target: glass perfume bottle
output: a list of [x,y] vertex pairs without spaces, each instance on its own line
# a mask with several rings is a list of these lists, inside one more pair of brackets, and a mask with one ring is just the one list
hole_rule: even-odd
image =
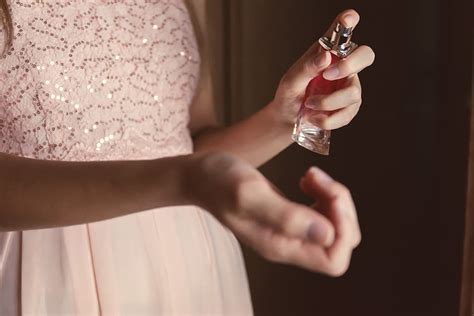
[[[324,155],[329,155],[330,141],[331,132],[320,128],[314,125],[311,121],[311,117],[322,112],[305,107],[304,104],[309,96],[316,95],[324,95],[329,94],[340,88],[346,78],[330,81],[325,79],[321,74],[312,79],[307,86],[303,102],[300,108],[293,131],[292,138],[295,142],[311,151]],[[351,41],[352,33],[353,28],[348,28],[337,22],[330,38],[324,36],[319,39],[319,43],[323,49],[331,52],[331,64],[332,64],[346,57],[353,52],[357,45]]]

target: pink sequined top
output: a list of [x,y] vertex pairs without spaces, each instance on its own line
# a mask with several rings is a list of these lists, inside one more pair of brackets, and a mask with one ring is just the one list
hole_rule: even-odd
[[[16,1],[12,8],[14,20],[14,44],[0,65],[0,151],[31,158],[62,160],[97,160],[146,158],[192,152],[192,144],[187,127],[188,119],[188,108],[196,86],[199,67],[199,55],[191,24],[182,5],[176,5],[174,1],[27,1]],[[157,10],[155,2],[168,2],[165,10]]]

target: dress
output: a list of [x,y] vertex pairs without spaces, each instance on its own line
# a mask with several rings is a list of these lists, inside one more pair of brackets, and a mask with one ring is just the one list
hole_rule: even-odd
[[[193,149],[188,127],[189,109],[199,77],[199,55],[195,35],[184,0],[56,0],[11,0],[10,5],[14,27],[13,47],[5,58],[0,60],[0,152],[39,159],[73,161],[150,159],[191,153]],[[252,308],[247,277],[241,249],[234,235],[207,212],[195,206],[154,209],[101,222],[59,228],[0,233],[0,315],[252,315]]]

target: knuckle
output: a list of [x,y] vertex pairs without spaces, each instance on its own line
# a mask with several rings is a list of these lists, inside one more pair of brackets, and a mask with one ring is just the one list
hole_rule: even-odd
[[326,96],[324,97],[319,98],[319,108],[322,110],[327,110],[331,108],[330,99]]
[[286,90],[290,89],[291,87],[291,78],[289,74],[287,72],[280,80],[279,85],[279,89]]
[[292,220],[293,216],[294,216],[292,212],[285,212],[280,216],[279,221],[279,228],[283,230],[287,229],[287,228]]
[[282,92],[286,94],[293,95],[297,95],[300,93],[299,89],[295,86],[295,82],[294,78],[295,78],[293,74],[287,73],[282,78],[279,83],[278,90],[278,92]]
[[349,113],[347,116],[345,122],[347,126],[355,117],[357,113],[358,112],[351,112],[353,113]]
[[277,258],[277,255],[275,251],[272,247],[268,247],[268,246],[260,249],[260,251],[259,251],[261,256],[266,259],[273,262],[276,262]]
[[283,238],[281,237],[276,237],[275,235],[275,237],[271,239],[270,244],[265,250],[264,257],[272,262],[283,263],[287,262],[289,258],[289,252],[287,248]]
[[372,48],[368,46],[364,46],[366,50],[369,57],[369,65],[373,64],[375,60],[375,53]]
[[316,67],[314,61],[312,59],[308,59],[305,63],[304,61],[304,72],[309,73],[314,72],[314,71]]
[[340,195],[345,197],[349,197],[351,194],[350,189],[346,186],[340,183],[339,182],[339,187]]
[[315,122],[318,127],[324,130],[330,130],[332,128],[332,124],[330,118],[328,117],[325,117],[317,119],[317,122]]
[[356,85],[354,85],[349,88],[349,92],[351,99],[351,100],[355,101],[359,101],[361,99],[362,95],[362,93],[361,88]]
[[352,121],[353,117],[353,116],[349,114],[347,115],[346,115],[342,118],[341,119],[339,125],[338,123],[338,127],[342,127],[346,126]]
[[304,70],[308,72],[312,72],[316,71],[322,67],[323,66],[322,63],[321,58],[317,58],[319,57],[316,51],[313,53],[309,54],[305,62],[304,63]]
[[350,266],[346,263],[344,262],[337,262],[339,263],[331,264],[326,270],[326,272],[329,276],[334,277],[340,277],[346,273],[349,267]]
[[348,125],[349,125],[352,120],[352,117],[351,116],[347,116],[342,122],[340,127],[344,127]]
[[[340,210],[346,215],[348,212],[348,204],[346,199],[341,196],[343,195],[339,195],[333,200],[333,204],[334,208]],[[347,218],[347,216],[344,217]]]
[[246,191],[247,189],[243,181],[239,181],[235,183],[234,184],[230,194],[230,202],[232,206],[232,208],[236,210],[238,214],[243,209],[245,197],[247,193]]
[[361,101],[359,101],[354,107],[350,114],[350,116],[351,120],[355,118],[356,117],[360,110],[361,105]]
[[280,218],[279,227],[278,227],[281,231],[283,233],[291,233],[293,227],[295,222],[297,221],[299,216],[297,212],[291,211],[287,211],[282,214]]
[[337,259],[332,260],[328,262],[325,271],[329,276],[335,277],[339,277],[345,274],[348,270],[350,265],[352,250],[352,248],[348,247],[347,246],[345,250],[340,250],[344,253],[339,254]]
[[355,238],[354,243],[354,248],[359,246],[360,245],[362,241],[362,237],[360,232],[359,230],[356,234],[354,240]]
[[353,65],[352,67],[351,63],[346,60],[342,60],[338,66],[341,72],[342,73],[346,74],[350,74],[354,72]]
[[[256,181],[251,178],[241,178],[234,181],[231,191],[230,196],[230,200],[233,207],[238,213],[244,209],[246,203],[255,191],[255,187]],[[243,215],[242,213],[239,215]]]
[[344,185],[338,182],[334,182],[331,186],[330,190],[333,192],[336,197],[349,197],[350,195],[350,191],[347,186]]

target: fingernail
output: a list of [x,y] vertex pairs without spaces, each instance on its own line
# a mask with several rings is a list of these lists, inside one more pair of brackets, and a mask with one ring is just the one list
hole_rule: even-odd
[[307,236],[309,240],[319,243],[324,244],[327,242],[327,235],[326,231],[315,222],[313,222],[309,227],[307,232]]
[[336,79],[340,72],[338,68],[336,67],[330,67],[323,73],[323,77],[328,80],[332,80]]
[[304,106],[311,109],[316,109],[317,107],[317,103],[318,103],[315,97],[311,96],[312,97],[307,98],[304,103]]
[[345,22],[346,23],[344,23],[346,27],[352,27],[355,23],[355,17],[353,16],[354,15],[350,13],[345,15],[340,19]]

